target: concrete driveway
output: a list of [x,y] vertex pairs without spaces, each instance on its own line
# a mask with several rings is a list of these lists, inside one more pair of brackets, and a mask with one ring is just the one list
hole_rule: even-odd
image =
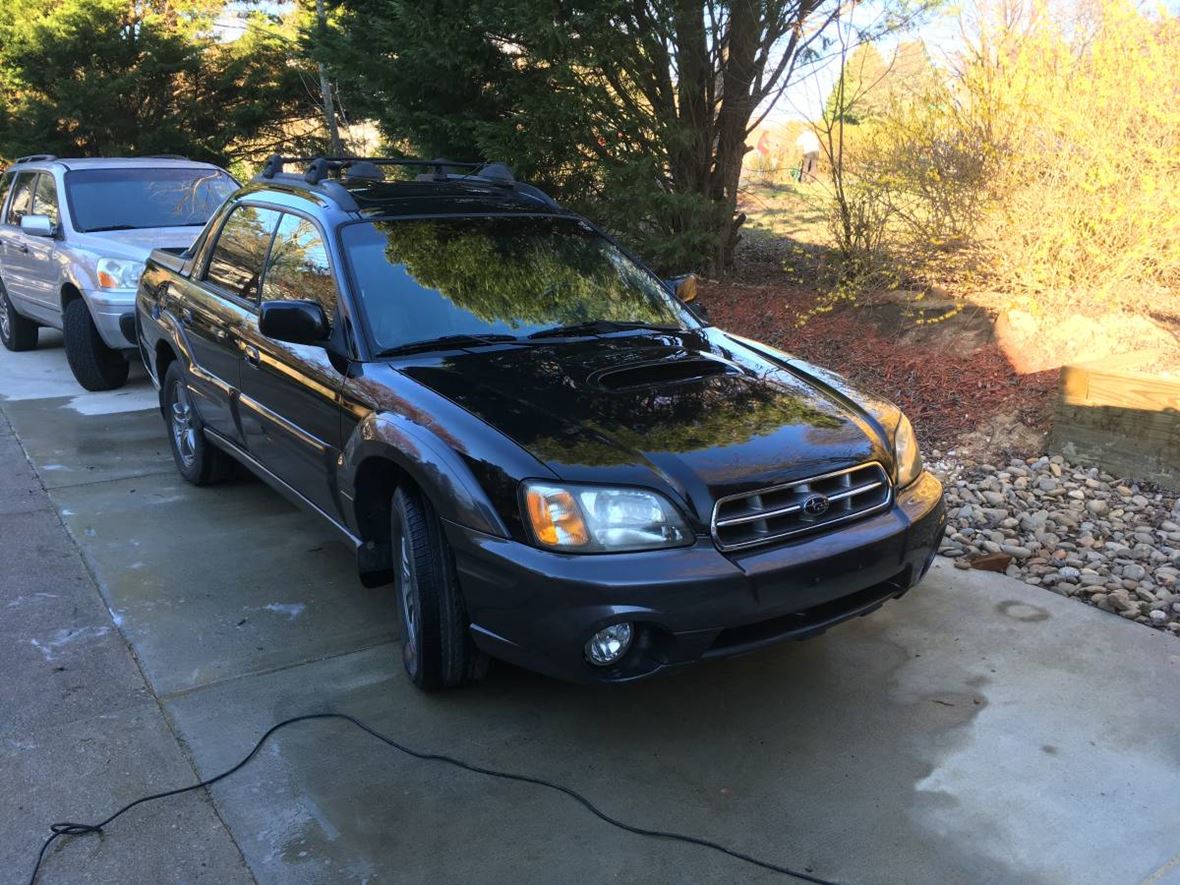
[[[478,687],[431,698],[414,691],[401,672],[390,591],[361,589],[349,555],[328,530],[256,481],[195,490],[175,475],[152,389],[140,373],[119,393],[85,394],[73,384],[57,337],[34,353],[0,355],[0,463],[0,631],[5,650],[0,666],[0,867],[5,881],[21,881],[51,821],[96,819],[140,794],[208,776],[237,760],[272,722],[301,712],[348,711],[415,748],[560,781],[635,825],[692,833],[839,882],[1180,882],[1180,644],[1175,639],[1001,576],[938,567],[905,599],[816,639],[622,688],[572,687],[499,665]],[[640,838],[611,829],[565,797],[407,758],[340,723],[309,723],[281,732],[250,767],[209,791],[138,808],[97,837],[62,842],[45,862],[43,882],[653,882],[786,881],[781,877],[702,849]]]

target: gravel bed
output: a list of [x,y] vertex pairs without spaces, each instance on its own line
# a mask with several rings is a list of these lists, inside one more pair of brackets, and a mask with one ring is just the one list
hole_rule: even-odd
[[990,568],[1138,622],[1180,635],[1180,498],[1142,483],[1119,479],[1094,468],[1076,467],[1059,456],[1012,460],[1004,466],[965,462],[951,453],[942,458],[934,457],[928,466],[945,480],[948,530],[940,552],[961,568]]

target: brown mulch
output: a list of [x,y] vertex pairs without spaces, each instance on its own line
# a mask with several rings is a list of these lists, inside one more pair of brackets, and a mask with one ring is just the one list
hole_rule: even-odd
[[754,285],[725,281],[707,284],[701,297],[717,326],[766,343],[844,375],[852,384],[897,403],[911,419],[925,445],[945,449],[957,445],[964,436],[994,417],[1007,415],[1038,431],[1048,430],[1058,383],[1058,370],[1019,376],[994,341],[983,343],[958,335],[954,321],[925,326],[916,335],[892,322],[882,330],[875,311],[844,302],[827,313],[816,314],[799,327],[796,318],[812,309],[818,296],[814,290],[786,285]]

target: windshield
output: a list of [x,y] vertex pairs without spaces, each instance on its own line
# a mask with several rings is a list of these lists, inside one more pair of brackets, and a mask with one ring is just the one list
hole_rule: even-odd
[[202,226],[230,193],[237,189],[236,182],[224,171],[207,168],[107,168],[69,171],[65,177],[66,193],[75,229],[82,232],[188,226]]
[[571,219],[496,216],[479,218],[382,221],[350,225],[343,228],[343,244],[374,342],[379,352],[447,336],[524,336],[558,327],[603,322],[604,328],[576,330],[578,335],[607,330],[609,324],[639,324],[682,329],[700,326],[661,282],[587,225]]

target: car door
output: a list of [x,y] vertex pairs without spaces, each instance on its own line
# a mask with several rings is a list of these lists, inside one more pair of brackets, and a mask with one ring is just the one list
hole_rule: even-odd
[[208,252],[204,265],[191,281],[170,284],[170,291],[164,299],[165,308],[175,315],[190,353],[190,386],[197,395],[196,405],[204,425],[222,436],[240,445],[245,443],[235,414],[240,389],[241,333],[252,324],[256,327],[255,315],[265,258],[280,213],[275,209],[240,203],[229,212]]
[[[334,465],[340,450],[340,420],[338,399],[343,373],[323,346],[292,344],[271,340],[260,333],[255,317],[242,328],[243,355],[240,412],[248,450],[264,467],[326,513],[337,516],[339,512],[335,498]],[[336,321],[338,286],[323,233],[310,218],[290,212],[283,215],[273,240],[263,278],[261,300],[314,300],[320,303],[331,323]]]
[[[22,234],[24,247],[18,259],[22,265],[28,303],[28,312],[34,318],[57,326],[61,324],[61,299],[56,258],[59,242],[58,237],[45,237]],[[51,172],[43,172],[38,175],[34,186],[31,214],[47,216],[60,233],[59,201],[56,180]]]
[[29,259],[29,241],[34,239],[20,230],[20,219],[32,213],[35,189],[39,173],[34,171],[22,171],[17,174],[13,183],[10,202],[0,225],[0,270],[9,299],[21,314],[29,315],[34,312],[39,299],[34,297],[38,287],[30,275],[35,264]]

